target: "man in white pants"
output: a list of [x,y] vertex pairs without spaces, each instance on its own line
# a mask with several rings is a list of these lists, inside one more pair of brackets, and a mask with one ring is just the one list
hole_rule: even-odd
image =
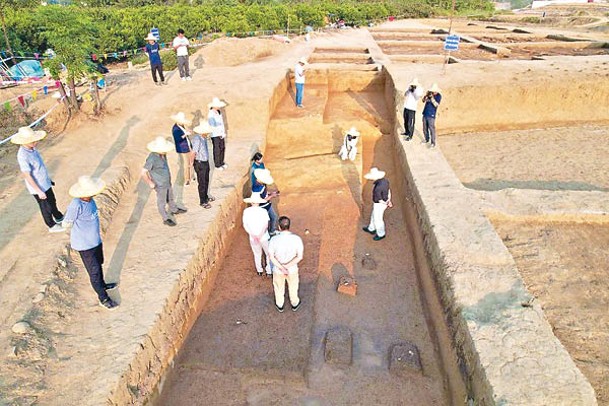
[[348,160],[354,161],[356,157],[357,153],[357,144],[360,134],[355,127],[351,127],[351,128],[345,135],[339,154],[340,158],[343,160],[350,159]]
[[271,268],[269,256],[269,234],[268,232],[269,216],[266,210],[259,205],[268,202],[260,196],[260,193],[253,193],[250,197],[244,199],[243,201],[252,205],[245,209],[243,213],[242,221],[244,229],[249,235],[249,240],[254,256],[255,265],[258,276],[263,276],[262,253],[263,251],[267,259],[265,268],[267,276],[271,277]]
[[297,311],[301,303],[298,293],[299,283],[299,274],[298,263],[303,259],[303,243],[301,238],[289,231],[290,225],[290,218],[283,216],[278,219],[279,234],[273,237],[269,244],[269,252],[271,260],[273,264],[273,283],[276,309],[281,313],[284,311],[285,291],[285,283],[287,282],[291,306],[293,311]]
[[372,194],[373,206],[369,225],[364,227],[363,230],[374,235],[373,241],[377,241],[381,240],[386,237],[385,226],[383,217],[386,209],[393,206],[391,200],[391,192],[389,186],[389,181],[385,177],[385,172],[373,167],[370,172],[364,175],[366,179],[374,181],[374,186]]

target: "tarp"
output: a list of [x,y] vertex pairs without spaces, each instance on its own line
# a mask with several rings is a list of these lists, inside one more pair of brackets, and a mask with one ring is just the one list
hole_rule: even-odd
[[42,66],[39,61],[33,60],[27,60],[19,63],[9,69],[10,76],[14,80],[22,80],[32,78],[41,78],[45,76]]

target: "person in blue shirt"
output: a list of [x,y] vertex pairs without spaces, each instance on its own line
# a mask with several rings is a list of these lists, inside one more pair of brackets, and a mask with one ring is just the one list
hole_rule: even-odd
[[117,283],[105,283],[102,266],[104,261],[103,252],[103,247],[100,232],[99,212],[93,196],[102,192],[106,185],[103,180],[82,175],[75,184],[70,187],[69,194],[74,198],[68,207],[63,223],[65,228],[70,228],[70,244],[73,250],[78,251],[89,277],[91,285],[97,294],[100,305],[109,310],[115,309],[119,305],[110,298],[107,291],[116,287]]
[[28,192],[34,197],[38,204],[45,223],[51,233],[63,232],[64,230],[60,224],[63,219],[63,215],[58,209],[54,193],[52,187],[54,183],[51,179],[45,164],[40,154],[36,148],[37,143],[46,136],[46,131],[35,131],[29,127],[21,127],[15,135],[11,137],[11,142],[20,146],[17,155],[17,160],[25,182]]
[[430,145],[432,148],[436,146],[436,136],[435,121],[437,110],[442,98],[440,93],[440,89],[436,83],[434,83],[423,99],[425,103],[423,111],[423,131],[425,139],[422,143],[427,143],[431,141]]
[[189,185],[191,180],[194,180],[192,168],[194,164],[194,154],[192,151],[192,146],[189,137],[192,133],[186,128],[191,126],[192,121],[186,117],[185,113],[179,112],[171,116],[171,118],[175,123],[172,128],[172,135],[174,140],[176,153],[178,153],[183,166],[184,180],[184,185]]
[[267,192],[267,186],[273,184],[274,180],[271,175],[270,171],[267,169],[256,169],[254,172],[255,181],[252,188],[252,193],[256,193],[260,194],[260,197],[267,201],[259,206],[267,210],[270,219],[268,228],[270,235],[276,234],[277,216],[273,208],[271,200],[280,194],[278,190]]
[[[144,39],[149,42],[145,47],[145,51],[148,55],[150,63],[151,70],[154,83],[157,85],[167,84],[164,77],[161,57],[160,56],[160,47],[157,41],[155,36],[151,33]],[[157,71],[160,79],[160,83],[157,79]]]
[[252,161],[250,172],[250,174],[252,189],[256,181],[256,177],[255,179],[254,171],[257,169],[265,169],[265,164],[262,162],[263,154],[259,152],[256,152],[253,156],[251,161]]

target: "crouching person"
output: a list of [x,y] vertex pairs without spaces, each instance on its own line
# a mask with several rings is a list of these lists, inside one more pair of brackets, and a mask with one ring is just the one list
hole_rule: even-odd
[[97,206],[93,197],[101,192],[105,187],[104,181],[86,176],[81,176],[76,184],[72,185],[68,193],[74,198],[69,205],[63,221],[63,228],[70,228],[70,240],[71,248],[78,251],[89,277],[91,285],[97,294],[100,305],[109,310],[115,309],[119,305],[109,297],[107,291],[116,287],[115,283],[107,284],[104,279],[102,266],[104,261],[102,241],[100,234],[100,224]]
[[346,160],[348,159],[352,161],[356,160],[357,150],[357,144],[360,133],[353,126],[345,135],[339,154],[339,155],[342,160]]

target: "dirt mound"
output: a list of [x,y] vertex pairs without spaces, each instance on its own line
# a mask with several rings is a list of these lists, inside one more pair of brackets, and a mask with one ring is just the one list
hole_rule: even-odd
[[253,38],[246,38],[242,39],[236,38],[221,38],[216,40],[208,46],[204,48],[201,52],[206,64],[210,66],[236,66],[245,63],[254,61],[280,53],[288,49],[289,45],[271,39]]

